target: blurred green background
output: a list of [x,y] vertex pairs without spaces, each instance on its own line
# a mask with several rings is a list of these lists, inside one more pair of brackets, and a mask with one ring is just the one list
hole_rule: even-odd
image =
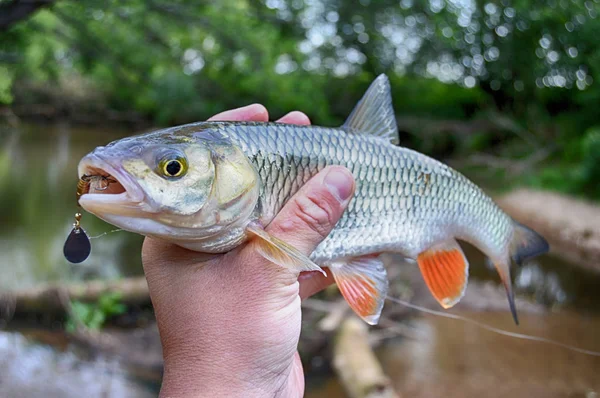
[[[381,72],[391,77],[395,107],[404,144],[436,156],[469,155],[465,163],[476,166],[493,157],[519,160],[513,167],[502,167],[504,162],[491,162],[499,168],[527,179],[528,183],[600,198],[598,158],[600,153],[597,111],[600,100],[600,58],[598,1],[561,0],[541,1],[528,0],[493,2],[459,0],[403,1],[172,1],[1,1],[0,6],[2,39],[0,45],[0,102],[12,106],[16,115],[62,117],[93,124],[102,121],[133,121],[156,125],[169,125],[201,120],[221,110],[254,102],[266,104],[274,117],[296,108],[305,111],[317,125],[340,125],[371,80]],[[487,159],[475,155],[485,150]]]
[[[257,102],[266,105],[273,120],[292,110],[303,110],[316,125],[340,126],[370,83],[380,72],[389,75],[401,144],[451,164],[494,195],[524,186],[559,192],[595,203],[600,199],[600,0],[427,0],[306,0],[143,1],[87,0],[0,0],[0,290],[29,289],[45,282],[69,283],[99,279],[115,281],[142,275],[139,254],[140,237],[125,232],[102,234],[114,228],[86,214],[81,223],[94,238],[92,257],[79,267],[68,264],[62,257],[62,244],[71,226],[75,205],[76,165],[80,158],[99,144],[150,129],[203,120],[220,111]],[[464,325],[420,318],[412,325],[421,338],[414,341],[392,339],[392,349],[380,349],[380,359],[400,390],[408,396],[478,396],[503,386],[502,375],[513,380],[512,396],[595,396],[599,391],[600,362],[502,338],[494,338]],[[91,303],[72,301],[70,314],[16,314],[12,323],[4,320],[0,304],[0,325],[12,331],[0,334],[0,367],[9,383],[0,378],[0,396],[145,396],[154,394],[160,382],[160,364],[120,360],[96,347],[91,359],[72,348],[78,323],[95,329],[132,330],[139,334],[154,326],[150,305],[131,306],[118,295],[108,294]],[[524,331],[571,343],[598,344],[600,297],[599,273],[548,255],[514,272],[519,294],[540,307],[524,317]],[[323,314],[306,311],[302,345],[310,397],[344,396],[330,370],[330,338],[314,325]],[[499,313],[469,313],[477,306],[467,305],[460,312],[503,328],[511,327],[502,296]],[[469,252],[475,287],[496,279],[481,258]],[[153,328],[149,338],[123,333],[148,343],[146,348],[129,344],[138,353],[151,346],[160,351]],[[476,360],[453,351],[454,347],[482,353]],[[399,286],[422,284],[399,275]],[[440,390],[432,390],[424,375],[439,381]],[[509,390],[501,390],[483,396],[508,396]],[[482,381],[478,387],[465,382],[470,376]],[[543,371],[536,370],[540,361],[551,364]],[[489,299],[477,290],[470,297]],[[134,376],[119,379],[122,370]],[[540,316],[537,311],[559,311]],[[489,362],[503,370],[494,372]],[[159,376],[148,376],[148,367]],[[142,387],[130,380],[143,380]]]

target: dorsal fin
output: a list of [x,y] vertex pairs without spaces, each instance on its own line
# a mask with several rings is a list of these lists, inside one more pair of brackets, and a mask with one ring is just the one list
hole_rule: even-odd
[[349,133],[367,135],[374,135],[390,141],[392,144],[399,144],[399,137],[393,107],[389,80],[385,74],[381,74],[372,83],[362,98],[357,104],[352,112],[342,127]]

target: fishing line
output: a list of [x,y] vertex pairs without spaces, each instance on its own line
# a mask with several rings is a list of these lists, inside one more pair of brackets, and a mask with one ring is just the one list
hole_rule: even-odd
[[113,229],[115,230],[108,231],[96,236],[90,237],[88,238],[91,239],[96,239],[104,236],[111,233],[117,232],[124,231],[123,229]]
[[462,321],[476,326],[480,328],[497,334],[524,340],[528,340],[535,341],[552,345],[567,349],[575,352],[593,356],[600,357],[600,352],[580,348],[546,338],[511,332],[491,326],[473,319],[450,313],[429,309],[394,297],[386,296],[386,299],[398,304],[433,315]]

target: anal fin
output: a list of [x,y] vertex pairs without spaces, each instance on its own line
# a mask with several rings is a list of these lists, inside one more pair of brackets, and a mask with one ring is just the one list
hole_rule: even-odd
[[332,273],[340,291],[354,312],[369,324],[374,325],[378,323],[387,293],[389,284],[386,271],[382,261],[378,257],[372,256],[365,256],[354,258],[337,260],[331,263],[326,264]]
[[449,308],[458,303],[464,294],[467,285],[468,277],[468,263],[464,254],[458,243],[455,239],[450,239],[435,245],[417,256],[417,261],[424,279],[431,293],[443,308]]
[[325,273],[318,265],[313,262],[305,255],[292,246],[281,240],[267,233],[261,226],[256,223],[251,223],[247,226],[246,231],[258,238],[256,247],[259,254],[268,260],[278,265],[296,272],[313,271],[318,271],[325,275]]

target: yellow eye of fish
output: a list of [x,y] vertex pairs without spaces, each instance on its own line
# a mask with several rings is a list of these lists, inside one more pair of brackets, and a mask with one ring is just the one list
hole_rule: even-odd
[[164,176],[169,177],[180,177],[184,175],[187,171],[187,161],[182,157],[178,157],[174,158],[170,158],[161,160],[159,164],[159,169]]

